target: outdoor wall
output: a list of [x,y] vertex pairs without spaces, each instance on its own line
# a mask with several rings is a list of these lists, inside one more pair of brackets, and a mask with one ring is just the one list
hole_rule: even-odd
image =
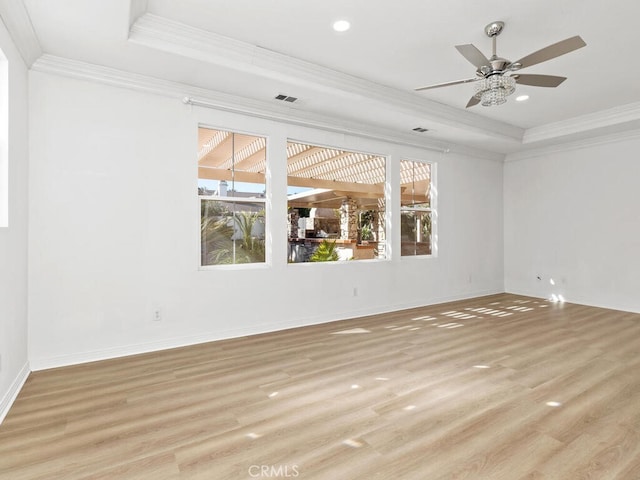
[[[8,174],[8,182],[4,182],[5,178],[0,178],[0,193],[8,204],[7,215],[3,217],[0,227],[0,422],[3,418],[29,372],[27,352],[27,186],[28,161],[27,69],[2,22],[0,22],[0,48],[7,62],[1,67],[8,72],[8,85],[0,85],[3,97],[0,101],[0,130],[0,177]],[[6,110],[8,103],[8,115]]]
[[508,158],[505,167],[505,286],[507,291],[540,297],[562,296],[569,302],[640,312],[640,191],[638,187],[640,139],[639,135],[633,138],[596,144],[591,140],[589,146],[539,155],[513,161]]
[[[502,163],[439,153],[204,108],[186,106],[177,99],[39,72],[31,72],[31,169],[29,339],[31,366],[36,369],[286,328],[503,291]],[[389,155],[393,164],[388,169],[394,183],[399,177],[399,158],[437,160],[438,200],[438,258],[399,258],[400,237],[397,228],[391,240],[392,260],[287,265],[286,138],[318,144]],[[199,270],[199,202],[197,196],[196,138],[198,124],[267,136],[271,194],[267,206],[271,265]],[[390,218],[399,218],[399,201],[394,200],[389,204]],[[161,309],[161,321],[153,321],[153,310]]]

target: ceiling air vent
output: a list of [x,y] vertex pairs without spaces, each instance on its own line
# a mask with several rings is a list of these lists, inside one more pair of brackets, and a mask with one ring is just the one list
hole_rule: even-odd
[[412,129],[413,131],[421,133],[427,132],[429,130],[426,128],[420,127],[416,127]]
[[275,97],[276,100],[284,101],[292,103],[299,99],[297,97],[289,96],[282,94],[280,94]]

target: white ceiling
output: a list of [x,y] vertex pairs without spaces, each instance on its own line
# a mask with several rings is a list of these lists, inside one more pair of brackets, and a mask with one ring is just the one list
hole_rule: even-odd
[[[455,144],[490,152],[506,153],[553,143],[637,128],[640,123],[640,63],[637,55],[640,3],[635,0],[546,0],[514,1],[496,0],[447,2],[360,0],[326,0],[315,2],[286,0],[7,0],[0,13],[29,64],[35,69],[66,59],[151,77],[228,95],[225,98],[250,100],[253,105],[307,118],[339,119],[345,125],[368,125],[442,146]],[[514,94],[504,106],[464,108],[473,93],[472,83],[416,93],[414,87],[473,77],[475,69],[453,46],[471,42],[490,57],[492,43],[482,30],[486,24],[501,19],[507,25],[498,39],[498,54],[513,61],[548,45],[579,34],[588,46],[523,71],[569,77],[559,88],[540,88],[517,85],[517,94],[530,94],[528,102],[514,102]],[[352,23],[351,31],[340,34],[331,31],[332,21],[344,18]],[[297,103],[284,106],[272,98],[280,93],[298,97]],[[421,134],[410,132],[418,125],[431,131]]]

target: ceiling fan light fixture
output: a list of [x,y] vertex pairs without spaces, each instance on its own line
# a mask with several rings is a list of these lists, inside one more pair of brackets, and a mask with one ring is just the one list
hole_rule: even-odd
[[515,89],[515,78],[509,76],[493,75],[476,82],[476,89],[475,98],[480,99],[482,106],[493,106],[505,103],[508,96],[514,93]]

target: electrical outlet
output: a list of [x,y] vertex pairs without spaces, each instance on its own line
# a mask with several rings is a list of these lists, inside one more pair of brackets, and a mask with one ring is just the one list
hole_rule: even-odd
[[353,289],[353,296],[356,297],[358,296],[358,289],[359,288],[355,287]]
[[155,308],[152,313],[152,317],[153,321],[161,321],[162,319],[162,313],[160,308]]

